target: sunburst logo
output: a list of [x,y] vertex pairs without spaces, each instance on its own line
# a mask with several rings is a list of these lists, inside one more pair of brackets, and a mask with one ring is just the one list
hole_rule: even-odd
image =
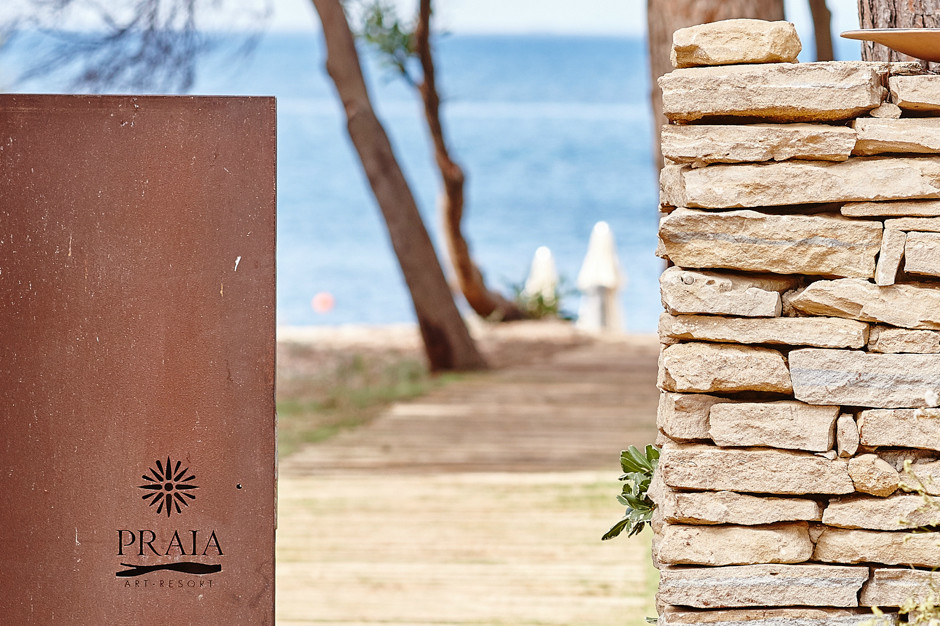
[[138,486],[145,492],[141,499],[149,502],[150,507],[156,506],[156,513],[161,515],[164,511],[169,518],[174,510],[178,514],[182,513],[181,505],[188,507],[190,501],[195,500],[195,496],[191,491],[199,488],[191,482],[196,478],[194,474],[190,472],[188,467],[181,469],[182,462],[177,460],[174,466],[168,456],[165,465],[159,460],[155,460],[155,467],[149,468],[149,473],[142,476],[146,483]]

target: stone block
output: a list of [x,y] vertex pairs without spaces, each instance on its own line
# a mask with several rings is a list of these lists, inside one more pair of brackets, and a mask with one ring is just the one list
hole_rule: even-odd
[[899,470],[899,486],[901,490],[909,492],[921,492],[934,496],[940,495],[940,461],[920,461],[909,464],[906,469]]
[[876,326],[871,329],[869,340],[869,350],[873,352],[888,353],[906,353],[929,354],[940,353],[940,332],[925,330],[913,330],[883,326]]
[[926,450],[909,448],[907,449],[894,448],[894,449],[883,448],[877,450],[878,457],[884,460],[897,470],[898,472],[902,472],[907,463],[916,464],[927,463],[940,460],[940,451]]
[[886,229],[883,234],[881,247],[877,262],[875,276],[875,283],[880,286],[894,285],[901,261],[904,255],[907,234],[901,230]]
[[[940,355],[908,354],[882,354],[848,350],[835,350],[812,348],[792,350],[788,356],[794,395],[798,400],[811,404],[828,405],[841,405],[882,408],[937,406],[937,395],[940,391]],[[861,445],[891,445],[867,443],[863,433]]]
[[866,530],[845,529],[825,527],[816,544],[812,560],[831,563],[848,564],[873,562],[888,565],[899,565],[921,567],[936,567],[940,560],[940,543],[936,532],[925,533],[910,531],[891,532]]
[[880,287],[866,280],[852,279],[822,280],[813,283],[789,300],[790,304],[799,311],[811,315],[832,316],[871,322],[880,322],[903,328],[935,330],[940,330],[940,290],[933,286],[914,284],[898,284]]
[[715,163],[747,163],[796,159],[810,160],[843,161],[849,158],[856,143],[856,134],[851,128],[821,124],[776,124],[702,125],[664,125],[661,134],[661,146],[664,157],[676,163],[687,163],[699,166]]
[[908,569],[882,568],[877,568],[873,570],[871,578],[863,587],[860,597],[860,606],[899,607],[910,599],[918,603],[931,597],[935,603],[940,601],[940,572]]
[[[873,61],[869,62],[855,61],[851,63],[868,66],[874,70],[880,77],[882,84],[887,84],[890,77],[897,76],[919,76],[924,74],[924,70],[920,62],[916,61],[893,62]],[[886,90],[885,94],[887,97],[888,93]]]
[[659,319],[659,333],[661,340],[692,340],[749,344],[775,344],[837,348],[861,348],[867,343],[868,325],[862,322],[838,318],[815,317],[811,318],[738,318],[708,315],[684,315],[674,316],[664,312]]
[[659,563],[669,565],[705,565],[714,566],[759,563],[799,563],[809,560],[813,554],[813,544],[809,537],[808,524],[804,522],[795,522],[753,527],[749,526],[691,526],[666,524],[663,528],[657,556]]
[[891,614],[875,619],[869,609],[779,608],[750,608],[744,609],[701,611],[667,611],[659,617],[659,626],[683,626],[690,625],[735,626],[739,624],[743,626],[894,626],[898,624],[898,616]]
[[886,461],[873,454],[865,454],[849,459],[848,472],[857,492],[883,497],[889,496],[897,490],[899,483],[899,475],[897,470]]
[[905,240],[904,255],[905,260],[904,271],[908,273],[932,276],[940,276],[940,232],[908,232]]
[[935,154],[940,152],[940,118],[915,118],[891,119],[859,118],[854,121],[852,127],[857,132],[857,141],[852,154],[864,156],[892,153],[909,154]]
[[843,162],[794,160],[768,163],[742,164],[718,164],[702,168],[694,168],[688,165],[670,165],[664,168],[661,178],[661,203],[668,206],[715,209],[761,207],[836,202],[905,200],[940,198],[940,160],[930,157],[856,157]]
[[674,314],[700,314],[729,315],[745,317],[773,317],[780,314],[781,307],[780,292],[790,289],[799,282],[794,277],[747,275],[717,272],[701,272],[686,270],[673,266],[665,270],[660,278],[661,298],[666,310]]
[[885,228],[908,231],[940,232],[940,218],[932,217],[904,217],[885,220]]
[[902,110],[915,111],[936,112],[940,111],[940,76],[932,75],[921,75],[917,76],[894,76],[889,78],[888,83],[892,102],[898,105]]
[[868,112],[868,115],[873,118],[894,119],[900,118],[902,113],[901,109],[893,103],[886,102]]
[[821,521],[822,505],[818,502],[810,499],[755,496],[728,491],[708,492],[683,492],[670,489],[664,496],[659,504],[664,518],[667,522],[678,524],[706,525],[717,524],[757,525],[788,521]]
[[815,406],[793,401],[741,403],[729,403],[712,406],[709,417],[711,439],[719,446],[730,447],[760,446],[821,452],[832,449],[834,441],[834,425],[839,413],[839,406]]
[[863,114],[881,104],[883,90],[878,72],[867,63],[819,63],[740,65],[678,69],[659,78],[659,85],[663,92],[663,112],[671,122],[688,122],[719,116],[735,116],[781,122],[808,122],[842,120]]
[[673,440],[694,440],[709,439],[709,416],[710,408],[716,403],[729,401],[727,399],[703,394],[685,394],[664,392],[660,397],[657,413],[657,426],[660,431]]
[[687,568],[665,567],[660,572],[659,598],[668,604],[702,608],[729,608],[759,606],[773,607],[788,606],[858,607],[858,593],[869,576],[868,568],[863,567],[820,565],[783,565],[759,564],[702,568]]
[[940,200],[910,200],[908,201],[864,202],[853,202],[844,204],[841,209],[842,215],[849,217],[901,217],[905,216],[922,217],[933,217],[940,216]]
[[666,347],[661,351],[657,384],[662,390],[678,392],[717,392],[760,391],[789,393],[792,389],[784,357],[780,352],[767,348],[705,343],[685,343]]
[[[859,414],[858,421],[861,445],[875,447],[907,447],[934,450],[940,450],[940,409],[929,408],[919,409],[865,410]],[[933,386],[928,393],[933,396],[928,399],[933,407],[937,402],[937,391],[940,387],[940,380],[935,376],[929,381]],[[928,401],[921,398],[921,407]],[[902,355],[912,357],[921,355]]]
[[685,489],[790,495],[821,494],[847,494],[856,491],[848,470],[848,463],[842,459],[827,459],[810,453],[765,449],[726,449],[700,444],[666,444],[662,450],[659,466],[665,484],[678,489]]
[[879,222],[850,220],[839,216],[793,215],[774,215],[747,210],[716,213],[679,208],[660,221],[659,235],[664,255],[678,266],[694,268],[716,268],[784,274],[801,274],[869,278],[874,277],[876,256],[881,248],[882,228]]
[[837,450],[839,457],[845,458],[853,456],[858,449],[860,441],[858,428],[854,418],[851,414],[844,414],[839,416],[837,423],[836,434]]
[[822,523],[828,526],[844,528],[894,531],[923,527],[940,522],[940,511],[925,509],[923,497],[916,495],[894,495],[886,498],[877,498],[865,496],[850,496],[831,499],[823,514]]
[[768,63],[795,62],[802,46],[793,24],[785,21],[768,21],[752,19],[730,19],[682,28],[674,31],[670,58],[674,68],[752,63]]

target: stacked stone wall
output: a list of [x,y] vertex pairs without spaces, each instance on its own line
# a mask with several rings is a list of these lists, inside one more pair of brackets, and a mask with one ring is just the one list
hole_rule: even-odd
[[661,575],[659,593],[660,625],[761,623],[767,626],[845,626],[865,623],[875,605],[890,613],[885,623],[898,623],[897,606],[940,590],[940,534],[922,530],[940,518],[916,492],[917,475],[928,493],[940,494],[940,308],[940,76],[922,74],[918,64],[849,62],[796,63],[795,31],[778,23],[732,21],[678,31],[674,55],[676,70],[660,79],[668,125],[662,131],[660,255],[670,263],[660,280],[662,295],[659,428],[663,450],[650,493],[656,502],[653,556]]

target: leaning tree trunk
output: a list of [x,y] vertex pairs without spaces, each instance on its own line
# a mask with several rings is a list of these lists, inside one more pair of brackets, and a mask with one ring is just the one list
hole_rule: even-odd
[[[858,0],[859,18],[861,28],[940,28],[940,0]],[[940,70],[940,63],[922,61],[897,52],[875,42],[862,42],[862,59],[868,61],[918,61],[927,69],[934,71]]]
[[481,272],[472,258],[468,244],[461,230],[464,202],[465,175],[460,166],[451,158],[445,139],[440,116],[440,100],[436,85],[434,65],[430,45],[431,0],[421,0],[417,22],[414,33],[415,51],[422,67],[423,79],[418,88],[422,99],[425,115],[433,146],[435,161],[441,175],[444,189],[441,201],[442,225],[449,256],[461,290],[468,303],[477,314],[486,319],[509,321],[523,319],[525,315],[518,306],[487,287]]
[[403,175],[386,134],[373,110],[363,77],[351,30],[339,0],[312,0],[322,23],[327,52],[327,70],[342,101],[346,113],[348,131],[386,222],[390,238],[412,298],[430,367],[433,371],[483,369],[487,364],[478,351],[458,311],[411,192]]
[[659,167],[663,166],[659,143],[659,133],[666,120],[662,112],[662,95],[657,83],[658,77],[673,70],[670,59],[673,32],[679,28],[733,18],[751,18],[775,21],[784,19],[783,0],[648,0],[648,22],[650,73],[652,81],[651,97],[654,122],[654,154]]

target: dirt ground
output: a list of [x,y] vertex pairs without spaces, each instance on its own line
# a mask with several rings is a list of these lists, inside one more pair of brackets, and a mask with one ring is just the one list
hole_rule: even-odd
[[[657,341],[647,336],[592,338],[561,324],[527,323],[473,329],[495,370],[450,381],[419,398],[391,406],[369,424],[306,447],[280,462],[276,621],[285,624],[559,624],[640,624],[651,614],[656,575],[650,564],[648,535],[602,543],[600,537],[622,512],[616,501],[619,451],[630,444],[643,445],[655,439]],[[390,351],[419,352],[418,338],[412,327],[280,332],[279,385],[309,374],[346,350],[371,350],[375,359]]]

